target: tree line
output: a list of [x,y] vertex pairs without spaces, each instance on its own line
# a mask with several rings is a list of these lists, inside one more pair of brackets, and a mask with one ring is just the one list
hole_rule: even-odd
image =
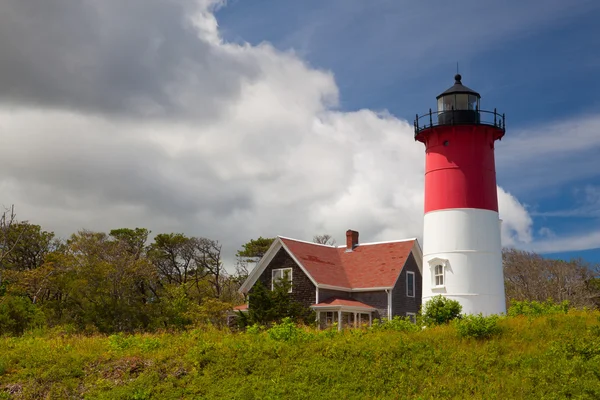
[[[150,231],[143,228],[119,228],[107,233],[81,230],[73,234],[66,240],[58,239],[55,234],[27,221],[18,221],[12,208],[0,214],[0,334],[9,333],[18,334],[34,326],[69,326],[78,331],[107,333],[179,329],[198,324],[224,325],[231,308],[248,300],[238,291],[251,269],[272,244],[274,238],[251,239],[236,252],[236,264],[227,271],[224,266],[221,243],[205,237],[193,237],[180,233],[159,233],[150,240]],[[575,306],[597,307],[600,302],[600,283],[597,266],[590,265],[581,260],[562,261],[546,259],[536,254],[512,249],[503,251],[507,300],[568,300]],[[260,291],[257,297],[281,311],[257,310],[253,318],[277,320],[291,313],[306,320],[306,315],[293,304],[279,304],[288,300],[278,292]],[[317,243],[335,245],[331,235],[317,235],[312,240]]]

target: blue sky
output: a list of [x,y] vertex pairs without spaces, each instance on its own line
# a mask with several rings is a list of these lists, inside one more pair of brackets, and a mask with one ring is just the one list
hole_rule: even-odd
[[[347,111],[363,109],[387,110],[397,117],[412,122],[414,115],[435,107],[435,96],[452,85],[457,61],[465,84],[481,93],[483,109],[496,109],[507,114],[508,132],[497,148],[498,184],[518,198],[532,216],[534,241],[542,244],[531,248],[557,258],[583,257],[593,262],[600,260],[600,218],[600,162],[597,158],[600,142],[600,4],[594,1],[499,2],[495,4],[473,1],[453,2],[358,1],[352,0],[306,0],[299,2],[275,0],[246,1],[231,0],[216,13],[221,35],[226,41],[256,45],[266,41],[281,51],[291,51],[315,68],[331,71],[340,90],[340,110]],[[557,236],[565,240],[543,244],[544,240]]]
[[503,243],[557,257],[581,256],[600,263],[600,96],[600,4],[597,0],[520,2],[360,0],[144,0],[81,2],[40,2],[36,8],[21,0],[3,0],[0,16],[0,129],[4,156],[0,157],[0,205],[16,205],[18,218],[34,222],[64,238],[82,228],[105,232],[118,227],[145,227],[156,233],[180,232],[221,241],[228,265],[233,265],[235,250],[252,238],[281,235],[306,240],[327,232],[342,244],[346,229],[360,230],[361,243],[422,236],[424,148],[413,139],[413,117],[435,107],[435,96],[452,85],[457,61],[465,84],[482,94],[482,107],[506,113],[508,130],[496,151]]

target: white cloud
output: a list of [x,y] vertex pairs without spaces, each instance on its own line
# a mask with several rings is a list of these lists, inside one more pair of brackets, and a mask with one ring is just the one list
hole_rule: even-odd
[[[20,217],[65,236],[81,228],[105,231],[116,227],[146,227],[155,232],[181,232],[221,240],[230,255],[249,238],[281,234],[310,240],[314,234],[329,232],[342,244],[346,228],[359,230],[363,241],[422,236],[424,148],[413,139],[413,126],[388,114],[369,111],[343,112],[336,110],[338,90],[332,73],[311,68],[294,54],[280,52],[267,44],[256,46],[222,43],[212,10],[222,2],[201,1],[199,9],[184,8],[178,20],[169,13],[169,27],[175,31],[188,23],[191,14],[198,38],[174,44],[178,37],[159,30],[161,12],[157,12],[149,34],[137,33],[128,38],[139,48],[148,48],[159,39],[164,41],[160,46],[178,45],[178,50],[157,75],[149,75],[153,90],[120,88],[130,108],[116,112],[105,104],[115,95],[104,85],[100,97],[92,96],[86,78],[73,74],[74,88],[60,88],[61,100],[52,104],[51,85],[45,85],[39,104],[32,100],[38,93],[33,85],[24,96],[6,100],[0,106],[0,136],[4,139],[0,163],[1,204],[15,204]],[[531,221],[525,208],[512,196],[499,188],[499,196],[505,245],[531,241]],[[123,13],[119,7],[105,6],[101,19],[135,20],[136,15]],[[121,49],[118,34],[103,51]],[[76,54],[89,43],[61,50]],[[61,71],[58,57],[48,61],[56,71]],[[89,59],[107,63],[98,55],[89,55]]]
[[498,187],[499,214],[502,220],[501,230],[503,246],[514,246],[520,244],[532,242],[532,229],[533,221],[525,207],[513,196],[500,187]]

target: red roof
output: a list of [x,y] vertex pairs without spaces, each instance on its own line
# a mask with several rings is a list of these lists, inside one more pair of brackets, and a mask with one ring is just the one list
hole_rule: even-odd
[[334,247],[279,237],[285,246],[317,283],[355,289],[362,288],[393,287],[405,264],[415,244],[415,239],[400,241],[358,245],[351,252],[347,252],[345,247]]
[[374,307],[352,299],[346,298],[335,297],[331,297],[324,301],[317,304],[313,304],[312,307],[317,307],[340,306],[345,306],[359,308],[363,308],[371,310],[375,308]]

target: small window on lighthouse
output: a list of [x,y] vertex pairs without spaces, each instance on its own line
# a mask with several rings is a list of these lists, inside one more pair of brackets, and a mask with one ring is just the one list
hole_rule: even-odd
[[437,286],[444,286],[444,269],[443,265],[439,264],[436,264],[434,268],[434,285]]

